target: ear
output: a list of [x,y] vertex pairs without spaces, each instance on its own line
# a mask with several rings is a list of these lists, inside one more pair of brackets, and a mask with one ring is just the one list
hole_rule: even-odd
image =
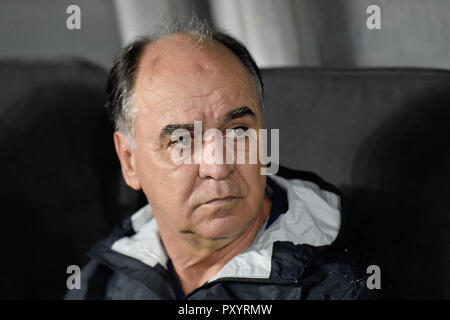
[[126,137],[119,131],[114,131],[114,141],[115,149],[121,164],[122,173],[125,181],[127,185],[136,190],[142,189],[138,177],[137,170],[135,160],[135,155],[134,151],[131,147],[130,143]]

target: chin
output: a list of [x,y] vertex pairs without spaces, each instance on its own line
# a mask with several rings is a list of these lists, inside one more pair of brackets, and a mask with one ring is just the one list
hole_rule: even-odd
[[232,216],[226,216],[224,217],[217,217],[212,220],[205,223],[201,225],[198,231],[198,234],[207,239],[214,240],[228,239],[237,237],[245,231],[250,221],[243,221]]

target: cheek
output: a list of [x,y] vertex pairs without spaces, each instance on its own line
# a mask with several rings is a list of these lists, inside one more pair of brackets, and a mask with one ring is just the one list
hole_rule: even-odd
[[256,164],[257,165],[237,165],[237,169],[239,172],[239,174],[245,182],[249,198],[252,202],[256,202],[260,201],[264,193],[264,189],[266,181],[266,176],[260,174],[260,165]]
[[142,188],[147,197],[147,199],[153,208],[158,208],[166,212],[178,212],[182,215],[182,211],[189,208],[185,205],[192,191],[192,186],[194,185],[196,177],[195,166],[177,166],[161,160],[161,156],[149,152],[140,156],[138,162],[138,173]]

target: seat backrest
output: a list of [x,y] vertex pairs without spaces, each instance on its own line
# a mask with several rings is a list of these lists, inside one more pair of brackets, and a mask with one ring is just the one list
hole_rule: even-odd
[[81,60],[62,60],[58,62],[36,62],[0,61],[0,144],[2,148],[0,164],[0,185],[2,221],[0,240],[2,244],[2,257],[0,261],[0,298],[13,299],[31,299],[62,298],[66,290],[66,270],[69,265],[83,266],[87,260],[85,253],[90,246],[108,234],[118,219],[120,174],[119,165],[113,146],[112,133],[113,129],[104,106],[107,74],[105,70]]
[[370,251],[374,262],[389,275],[384,285],[391,285],[406,298],[450,298],[450,203],[447,199],[450,194],[449,180],[450,176],[450,72],[443,70],[411,69],[341,69],[288,68],[262,70],[265,84],[265,121],[267,128],[280,128],[280,163],[292,168],[313,171],[340,188],[343,194],[343,223],[338,242],[358,244]]

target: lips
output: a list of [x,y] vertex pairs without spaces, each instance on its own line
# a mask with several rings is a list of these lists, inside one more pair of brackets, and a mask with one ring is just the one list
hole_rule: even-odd
[[229,196],[225,197],[220,197],[214,198],[203,203],[202,204],[202,205],[211,204],[224,204],[228,202],[232,201],[236,199],[238,199],[241,197],[232,196]]

